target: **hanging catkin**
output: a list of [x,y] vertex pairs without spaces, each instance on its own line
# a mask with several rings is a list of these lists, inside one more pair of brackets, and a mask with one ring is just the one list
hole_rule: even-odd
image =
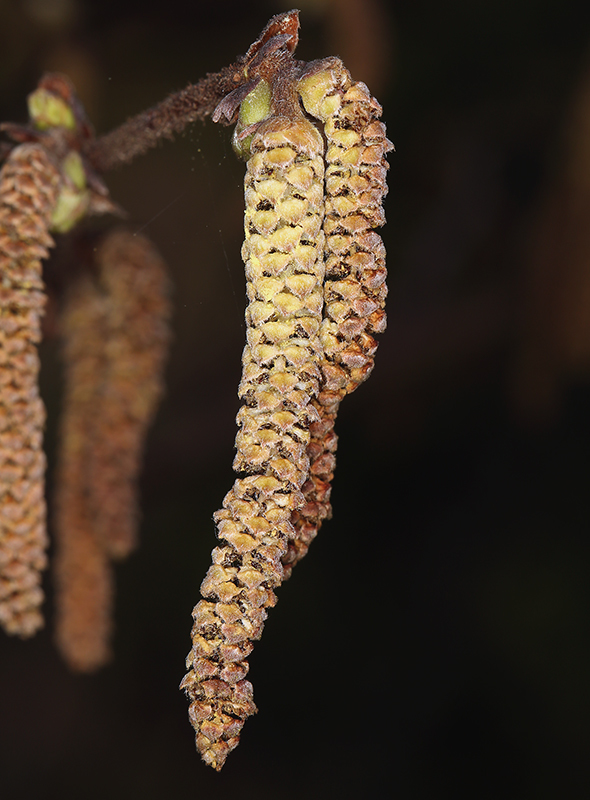
[[321,420],[312,425],[309,448],[310,475],[303,487],[305,505],[293,514],[296,533],[283,560],[286,578],[290,575],[293,566],[305,555],[323,520],[331,516],[330,496],[337,442],[334,425],[341,400],[367,378],[373,367],[377,344],[372,335],[385,330],[386,318],[384,307],[387,291],[386,284],[385,251],[381,238],[373,229],[384,224],[383,199],[387,191],[386,178],[388,166],[384,156],[392,147],[385,134],[385,125],[379,121],[382,109],[363,83],[353,83],[348,72],[338,58],[310,65],[298,86],[306,111],[323,123],[327,143],[325,184],[326,210],[324,222],[326,275],[324,289],[324,316],[321,328],[321,341],[324,349],[322,391],[314,402]]
[[0,172],[0,512],[0,623],[7,633],[27,637],[35,633],[43,624],[40,608],[42,602],[41,573],[46,564],[46,541],[44,485],[45,457],[41,447],[45,413],[38,389],[39,360],[36,347],[41,337],[41,319],[45,302],[41,262],[53,244],[48,230],[61,183],[59,171],[42,147],[36,144],[23,144],[13,150]]
[[56,498],[56,523],[57,555],[56,568],[57,644],[67,663],[75,670],[90,672],[100,667],[109,659],[113,584],[109,559],[125,557],[136,543],[138,520],[137,477],[146,431],[162,392],[162,374],[169,338],[168,321],[170,313],[167,274],[162,260],[148,238],[122,230],[108,233],[96,250],[96,279],[83,275],[68,294],[62,317],[63,352],[66,386],[62,420]]
[[219,770],[236,744],[245,719],[255,711],[251,684],[244,679],[248,669],[246,659],[263,628],[267,608],[276,604],[274,590],[284,578],[281,560],[294,533],[289,517],[304,502],[300,489],[308,474],[309,425],[319,420],[311,401],[319,390],[321,347],[319,336],[323,298],[323,141],[314,126],[299,115],[290,118],[274,117],[262,123],[253,137],[245,182],[245,241],[242,252],[245,263],[249,304],[246,312],[247,336],[239,394],[244,403],[239,412],[234,469],[252,474],[236,481],[215,518],[222,545],[213,551],[213,563],[200,589],[204,597],[194,609],[193,646],[187,660],[188,673],[182,684],[191,701],[190,719],[197,732],[196,744],[205,762]]
[[96,257],[101,288],[108,300],[105,319],[104,376],[100,401],[89,424],[93,443],[89,452],[88,479],[89,502],[95,531],[109,555],[117,559],[126,557],[136,545],[139,514],[137,481],[146,434],[163,391],[163,370],[168,350],[170,309],[168,279],[165,265],[152,243],[142,235],[120,230],[109,234],[99,248]]
[[61,316],[62,350],[65,369],[65,386],[60,434],[56,483],[55,514],[56,557],[55,564],[56,598],[56,643],[66,663],[74,670],[84,672],[93,671],[107,662],[110,656],[110,643],[113,584],[112,570],[108,556],[94,531],[89,501],[89,462],[94,443],[91,436],[93,420],[100,405],[105,369],[105,341],[107,325],[107,300],[89,276],[84,276],[69,290]]

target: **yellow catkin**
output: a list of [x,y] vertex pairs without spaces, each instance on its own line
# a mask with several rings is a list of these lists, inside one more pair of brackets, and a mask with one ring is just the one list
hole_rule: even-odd
[[90,672],[105,664],[110,659],[110,645],[113,578],[108,556],[95,533],[89,503],[89,460],[93,445],[91,434],[92,422],[99,408],[104,378],[107,301],[89,276],[83,276],[68,293],[61,318],[65,383],[56,480],[55,519],[56,556],[55,565],[56,601],[56,643],[66,663],[75,671]]
[[136,547],[139,514],[137,481],[147,429],[152,421],[163,391],[163,373],[170,338],[169,325],[170,310],[168,278],[165,264],[152,243],[146,237],[120,229],[108,235],[97,251],[99,283],[107,301],[104,353],[104,376],[101,397],[89,426],[93,443],[89,453],[88,476],[89,503],[96,533],[109,555],[117,559],[124,558]]
[[213,563],[201,587],[203,598],[194,609],[193,646],[186,663],[189,670],[182,684],[191,702],[189,715],[196,732],[196,744],[205,762],[219,770],[235,745],[246,717],[255,712],[246,659],[263,628],[267,608],[276,604],[274,590],[284,578],[281,560],[294,533],[290,520],[292,512],[304,502],[300,489],[308,474],[309,426],[320,419],[311,402],[319,390],[321,347],[319,336],[323,301],[323,140],[314,126],[300,116],[293,120],[277,117],[262,123],[252,141],[245,182],[245,241],[242,253],[246,268],[248,303],[246,315],[247,336],[239,394],[244,403],[239,412],[234,469],[251,474],[236,481],[215,518],[221,545],[213,551]]
[[283,560],[287,578],[295,564],[305,555],[323,520],[331,516],[330,496],[337,442],[334,425],[340,401],[366,379],[372,370],[377,343],[372,335],[385,330],[386,320],[384,308],[387,291],[386,283],[385,252],[381,238],[373,229],[384,224],[383,199],[387,191],[386,178],[388,166],[384,156],[392,147],[385,134],[385,125],[379,121],[382,109],[363,83],[355,83],[339,59],[330,59],[323,63],[329,68],[311,69],[298,86],[306,110],[323,123],[327,145],[325,182],[326,210],[324,222],[326,275],[324,289],[324,316],[321,328],[321,340],[324,350],[322,391],[314,402],[321,420],[312,426],[308,453],[310,460],[310,475],[303,487],[306,504],[292,515],[296,533]]
[[41,322],[45,301],[41,261],[54,243],[47,231],[60,187],[60,173],[42,147],[36,144],[25,144],[14,148],[0,172],[0,623],[7,633],[27,637],[35,633],[44,623],[39,609],[42,603],[41,572],[46,567],[46,511],[44,495],[45,457],[42,448],[42,436],[45,417],[44,407],[38,391],[39,360],[36,347],[41,337]]

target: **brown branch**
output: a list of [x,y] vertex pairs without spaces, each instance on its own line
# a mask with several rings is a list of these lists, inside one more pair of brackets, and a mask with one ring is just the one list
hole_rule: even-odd
[[184,89],[173,94],[157,105],[131,118],[116,129],[89,143],[85,154],[97,171],[104,172],[129,163],[138,156],[145,154],[162,139],[172,139],[189,125],[197,120],[202,120],[212,113],[224,96],[234,89],[244,80],[243,71],[243,61],[239,59],[235,63],[217,73],[211,73],[194,85],[190,84]]

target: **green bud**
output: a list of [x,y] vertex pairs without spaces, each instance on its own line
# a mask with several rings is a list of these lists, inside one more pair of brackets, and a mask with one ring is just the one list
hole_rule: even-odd
[[88,209],[90,201],[90,193],[87,191],[80,191],[65,184],[61,190],[54,208],[50,225],[50,231],[58,233],[65,233],[72,229],[82,218],[86,213]]
[[37,129],[42,130],[58,126],[73,130],[76,128],[76,122],[73,111],[63,99],[52,93],[44,89],[38,89],[29,95],[27,99],[30,118]]
[[77,151],[72,150],[67,154],[62,163],[61,172],[67,178],[69,178],[77,189],[81,190],[86,188],[86,176],[81,156]]
[[254,90],[247,95],[241,103],[238,120],[232,140],[232,145],[234,150],[239,157],[247,159],[250,155],[250,147],[252,139],[252,135],[240,140],[238,138],[239,134],[246,128],[263,120],[270,116],[271,110],[271,93],[270,86],[266,81],[261,80]]
[[261,80],[253,91],[248,94],[241,103],[239,114],[239,122],[244,127],[254,124],[263,120],[270,115],[271,95],[270,86],[266,81]]

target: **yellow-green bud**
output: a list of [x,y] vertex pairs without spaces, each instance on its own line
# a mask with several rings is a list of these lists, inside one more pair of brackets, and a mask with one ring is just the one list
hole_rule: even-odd
[[239,135],[245,128],[262,121],[269,117],[271,112],[271,93],[270,86],[266,81],[261,80],[254,90],[247,95],[241,103],[238,120],[232,140],[232,145],[234,150],[238,156],[247,159],[250,155],[250,147],[252,139],[252,134],[240,140]]
[[62,174],[67,178],[69,178],[77,189],[81,190],[86,188],[86,176],[81,156],[78,152],[72,150],[67,154],[62,163]]
[[50,228],[53,232],[62,233],[68,232],[87,212],[90,202],[90,193],[86,187],[86,177],[82,160],[80,154],[75,151],[70,151],[63,160],[61,164],[61,173],[64,180],[51,218]]
[[58,126],[73,130],[76,128],[76,122],[73,111],[63,99],[45,89],[38,89],[29,95],[27,99],[29,112],[31,120],[37,129],[42,130]]
[[82,218],[87,212],[90,201],[90,195],[88,191],[81,192],[74,188],[64,185],[61,190],[51,218],[50,231],[58,233],[65,233],[72,229]]

